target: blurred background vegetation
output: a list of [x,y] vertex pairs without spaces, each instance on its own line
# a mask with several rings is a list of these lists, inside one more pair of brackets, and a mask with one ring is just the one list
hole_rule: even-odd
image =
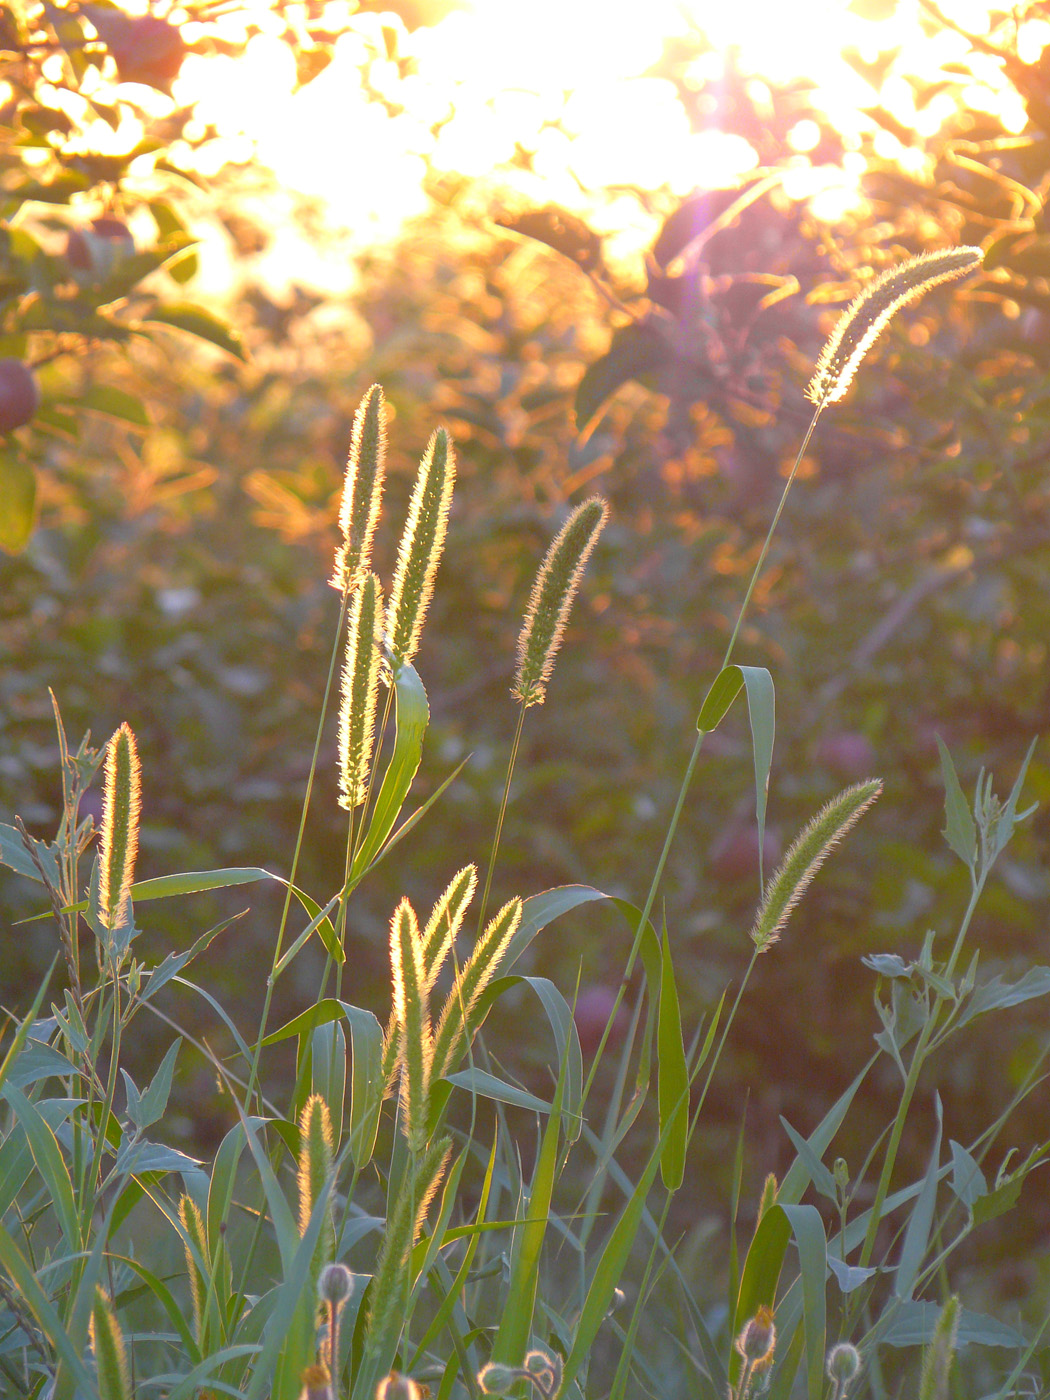
[[[926,929],[950,930],[969,891],[945,844],[935,735],[947,740],[968,788],[984,764],[1004,791],[1048,717],[1050,332],[1050,25],[1043,6],[824,0],[800,29],[792,7],[741,3],[717,20],[702,5],[318,0],[253,7],[220,0],[144,15],[102,4],[3,2],[0,15],[0,516],[0,810],[43,834],[57,823],[60,797],[50,686],[73,741],[132,724],[144,764],[141,876],[239,863],[288,870],[338,606],[327,579],[350,420],[363,391],[378,379],[391,403],[391,499],[377,558],[387,574],[416,460],[437,421],[454,434],[461,472],[434,608],[418,664],[435,714],[419,798],[470,759],[434,814],[354,898],[352,999],[381,1012],[387,996],[385,926],[401,893],[426,908],[460,864],[486,858],[515,717],[509,690],[519,620],[538,559],[571,505],[597,489],[612,505],[545,707],[530,714],[496,882],[496,899],[579,880],[641,903],[708,685],[809,412],[801,394],[828,327],[868,273],[924,249],[974,242],[987,250],[982,274],[899,317],[843,404],[824,418],[779,531],[738,660],[769,666],[777,683],[778,729],[766,856],[772,859],[819,804],[850,780],[882,775],[887,790],[758,971],[696,1155],[692,1229],[703,1239],[746,1119],[748,1197],[788,1152],[778,1115],[807,1131],[866,1058],[875,1023],[864,954],[917,951]],[[707,746],[661,895],[693,1028],[741,968],[757,884],[748,735],[739,718]],[[1045,743],[1037,748],[1027,792],[1044,806],[1010,850],[972,932],[986,970],[1017,976],[1046,944],[1050,770]],[[947,1131],[962,1142],[994,1114],[1045,1045],[1045,1009],[1036,1001],[974,1034],[970,1053],[945,1066]],[[592,911],[535,946],[535,967],[598,1004],[618,978],[630,930]],[[257,1005],[276,909],[259,896],[208,954],[216,989],[242,1019]],[[24,883],[3,870],[2,1004],[20,1011],[54,950]],[[1032,1242],[1050,1221],[1045,1197],[980,1237],[981,1265],[1000,1297],[1023,1300],[1050,1271]],[[341,880],[343,829],[335,795],[331,725],[299,883],[324,899]],[[185,1140],[205,1148],[229,1117],[205,1073],[186,1064]],[[529,1021],[506,1018],[490,1038],[493,1054],[527,1082],[547,1073]],[[151,905],[146,936],[155,950],[184,945],[229,906],[199,895],[199,925]],[[317,974],[303,959],[274,1021],[300,1012]],[[1047,1135],[1036,1094],[1007,1145],[1023,1149]]]

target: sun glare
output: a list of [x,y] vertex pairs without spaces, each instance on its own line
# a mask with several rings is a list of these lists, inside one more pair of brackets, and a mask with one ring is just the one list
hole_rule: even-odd
[[[283,5],[279,16],[258,1],[224,19],[232,39],[245,36],[249,20],[259,30],[239,58],[188,57],[175,89],[176,101],[195,104],[199,130],[214,127],[223,138],[210,149],[214,169],[223,160],[255,160],[272,170],[283,195],[319,201],[333,230],[343,234],[341,286],[352,277],[346,250],[388,240],[427,204],[423,186],[426,170],[476,177],[499,175],[500,186],[531,202],[562,204],[600,222],[610,186],[631,186],[683,195],[697,188],[728,186],[759,165],[758,153],[744,137],[718,130],[717,119],[700,131],[674,83],[651,75],[666,45],[702,35],[706,45],[682,80],[698,94],[717,94],[727,63],[770,87],[803,79],[812,86],[811,103],[840,133],[848,153],[841,167],[813,164],[822,129],[808,116],[787,132],[788,186],[832,217],[856,202],[857,161],[848,154],[876,127],[864,109],[880,104],[904,127],[929,136],[949,115],[952,99],[944,93],[917,110],[906,72],[931,80],[966,51],[966,40],[947,29],[932,35],[921,25],[919,0],[900,0],[880,18],[862,18],[843,0],[807,0],[804,23],[797,7],[778,0],[739,0],[717,7],[704,0],[534,0],[526,7],[507,0],[472,0],[433,25],[407,34],[396,16],[373,12],[355,15],[350,0],[328,0],[333,17],[345,28],[323,73],[298,89],[294,57],[280,36],[296,7]],[[991,58],[964,96],[973,110],[995,111],[1008,130],[1021,130],[1025,113]],[[988,26],[987,5],[977,0],[943,0],[953,19],[979,33]],[[847,51],[871,65],[898,50],[878,93],[847,60]],[[623,252],[645,245],[654,228],[641,217],[619,232]],[[1027,23],[1019,39],[1035,55],[1050,38],[1050,22],[1038,20]],[[887,130],[875,136],[881,153],[908,161],[907,148]],[[388,41],[392,30],[401,62],[393,61]],[[270,255],[288,258],[278,239]]]

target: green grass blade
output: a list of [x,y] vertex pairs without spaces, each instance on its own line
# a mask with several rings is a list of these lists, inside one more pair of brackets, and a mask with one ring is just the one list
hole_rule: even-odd
[[[34,1103],[28,1099],[13,1084],[9,1083],[1,1090],[25,1134],[43,1184],[47,1191],[69,1252],[76,1253],[84,1249],[84,1236],[77,1208],[72,1180],[56,1136]],[[92,1201],[83,1202],[84,1211],[90,1216]]]
[[414,668],[408,662],[401,664],[394,681],[396,701],[396,730],[394,748],[387,767],[365,837],[354,859],[349,884],[355,886],[379,854],[392,830],[407,797],[420,763],[423,742],[429,721],[429,705],[424,687]]
[[935,1094],[936,1127],[934,1141],[927,1170],[922,1181],[918,1196],[906,1229],[900,1257],[894,1278],[893,1291],[895,1296],[905,1300],[910,1299],[920,1267],[928,1246],[933,1222],[940,1171],[939,1166],[943,1121],[940,1097]]
[[799,1253],[807,1366],[807,1386],[809,1400],[822,1400],[825,1387],[826,1314],[827,1243],[821,1215],[813,1205],[803,1204],[782,1207],[791,1227]]
[[686,1063],[679,1002],[669,940],[665,929],[662,942],[662,959],[657,1037],[659,1061],[658,1086],[659,1125],[663,1147],[661,1155],[661,1174],[664,1185],[671,1192],[677,1191],[683,1182],[688,1139],[689,1074]]

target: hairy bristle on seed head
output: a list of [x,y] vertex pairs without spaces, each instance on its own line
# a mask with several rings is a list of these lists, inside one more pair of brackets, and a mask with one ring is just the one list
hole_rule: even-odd
[[343,540],[336,552],[332,585],[341,591],[353,589],[369,568],[372,543],[380,513],[385,472],[386,449],[385,402],[381,386],[373,385],[367,392],[355,415],[339,512],[339,524]]
[[940,283],[961,277],[976,269],[983,260],[982,249],[970,246],[963,246],[944,252],[923,254],[881,274],[854,300],[840,319],[824,347],[805,395],[820,410],[844,396],[862,359],[897,311]]
[[126,920],[134,867],[137,855],[141,798],[141,777],[135,737],[129,726],[124,722],[111,738],[106,752],[102,826],[100,840],[99,904],[102,923],[111,929],[121,926]]
[[587,561],[608,516],[608,505],[601,497],[592,497],[573,511],[552,543],[536,577],[518,643],[516,676],[512,694],[526,707],[543,702],[569,614]]
[[828,855],[878,797],[882,789],[881,781],[873,779],[849,787],[826,804],[806,825],[792,844],[779,867],[768,882],[750,935],[760,953],[777,941],[791,913]]
[[398,554],[398,560],[387,610],[387,635],[392,668],[395,672],[403,662],[411,662],[418,648],[426,614],[433,592],[436,574],[444,546],[456,472],[455,457],[450,439],[444,429],[438,429],[432,436],[420,465]]

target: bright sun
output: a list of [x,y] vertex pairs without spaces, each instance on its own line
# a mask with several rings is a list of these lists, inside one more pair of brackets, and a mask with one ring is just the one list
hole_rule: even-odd
[[[778,0],[738,0],[717,6],[702,0],[471,0],[434,25],[407,35],[392,15],[352,15],[349,0],[327,0],[334,28],[346,28],[324,73],[296,92],[295,58],[279,37],[296,5],[282,5],[280,19],[261,0],[227,16],[230,38],[244,37],[247,21],[259,29],[239,58],[188,58],[175,89],[176,100],[195,103],[201,128],[211,124],[225,137],[214,159],[255,159],[272,169],[282,191],[320,200],[333,226],[344,229],[359,246],[391,238],[425,203],[422,180],[427,169],[481,177],[499,169],[532,202],[552,202],[596,214],[588,194],[619,185],[687,193],[700,186],[725,186],[759,165],[756,151],[740,136],[693,128],[674,84],[648,75],[666,42],[700,30],[712,48],[685,76],[700,91],[717,84],[727,55],[759,85],[805,78],[814,83],[813,105],[827,114],[848,147],[873,126],[862,110],[878,101],[903,125],[927,135],[947,116],[936,97],[918,113],[904,77],[890,77],[877,95],[842,56],[849,49],[869,63],[896,49],[895,68],[931,79],[966,50],[966,41],[948,28],[932,36],[920,24],[920,0],[881,4],[884,18],[861,18],[842,0],[807,0],[804,7]],[[816,122],[803,120],[788,134],[798,195],[825,199],[827,214],[848,207],[860,161],[836,170],[814,168],[806,154],[820,138]],[[964,98],[972,108],[995,111],[1007,130],[1021,130],[1025,113],[992,59]],[[986,30],[989,6],[982,0],[945,0],[944,8],[964,29]],[[624,210],[604,199],[608,221],[627,246],[647,242],[652,227],[623,226]],[[1050,21],[1035,19],[1022,28],[1018,43],[1034,57],[1050,39]],[[412,60],[407,71],[389,56],[384,28],[397,30],[398,51]],[[529,152],[528,170],[510,168],[516,149]],[[887,156],[903,153],[889,133],[880,134]],[[272,255],[278,262],[291,254],[278,237]],[[298,248],[298,277],[311,280]]]

